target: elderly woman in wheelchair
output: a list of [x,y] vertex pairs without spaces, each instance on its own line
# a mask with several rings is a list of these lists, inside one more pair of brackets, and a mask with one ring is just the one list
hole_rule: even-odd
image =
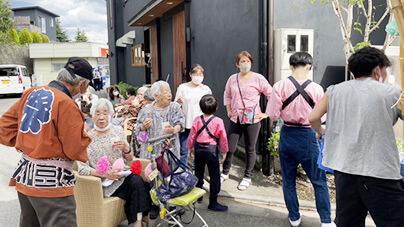
[[141,177],[133,174],[128,171],[129,167],[124,164],[124,160],[129,161],[133,160],[133,155],[126,140],[122,127],[111,125],[111,117],[114,111],[111,103],[106,99],[100,99],[95,102],[91,108],[91,114],[94,124],[94,129],[88,131],[88,135],[93,139],[87,150],[88,154],[88,161],[85,163],[78,162],[78,172],[82,175],[89,175],[102,178],[103,182],[103,189],[104,197],[116,196],[126,201],[125,206],[125,211],[129,224],[136,226],[141,226],[142,215],[147,215],[150,209],[151,200],[149,193],[149,185],[143,181]]

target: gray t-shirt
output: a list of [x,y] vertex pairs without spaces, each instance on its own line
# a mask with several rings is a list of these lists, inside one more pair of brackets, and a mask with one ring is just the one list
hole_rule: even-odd
[[399,157],[393,126],[397,121],[399,117],[403,119],[401,112],[397,107],[391,108],[400,96],[400,90],[390,85],[383,84],[370,78],[362,80],[355,80],[344,82],[335,86],[331,86],[327,89],[328,101],[327,121],[325,139],[325,144],[323,156],[323,165],[338,171],[350,174],[375,177],[385,179],[401,179]]

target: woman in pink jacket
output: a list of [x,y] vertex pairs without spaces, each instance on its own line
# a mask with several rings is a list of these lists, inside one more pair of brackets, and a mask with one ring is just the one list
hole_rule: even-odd
[[227,134],[228,136],[229,151],[226,159],[223,165],[223,171],[221,177],[221,183],[229,178],[229,172],[231,167],[232,157],[240,138],[244,133],[246,154],[246,167],[242,181],[238,185],[238,190],[246,190],[249,186],[251,182],[251,178],[256,159],[256,151],[255,149],[259,131],[261,126],[260,121],[268,117],[267,113],[262,113],[259,105],[261,93],[269,99],[272,88],[264,76],[260,74],[251,71],[251,67],[253,60],[250,54],[246,51],[243,51],[236,56],[236,66],[241,72],[231,75],[227,82],[224,94],[224,105],[226,106],[228,117],[231,119]]

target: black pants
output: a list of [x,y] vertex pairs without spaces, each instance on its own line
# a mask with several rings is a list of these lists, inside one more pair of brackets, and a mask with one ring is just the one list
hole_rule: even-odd
[[253,170],[255,165],[256,157],[256,144],[261,124],[260,123],[250,124],[240,124],[238,119],[237,124],[230,120],[230,123],[227,136],[228,136],[229,151],[226,159],[223,165],[223,173],[228,174],[231,168],[232,158],[237,146],[237,145],[240,138],[244,133],[246,156],[246,167],[244,175],[245,178],[251,178]]
[[76,204],[74,196],[70,196],[57,198],[46,198],[27,196],[19,192],[18,191],[18,196],[21,209],[20,223],[20,227],[43,227],[66,226],[70,226],[74,227],[77,226],[76,219]]
[[147,216],[148,212],[150,211],[150,207],[152,202],[149,193],[150,187],[148,183],[144,182],[141,177],[136,175],[130,174],[125,179],[122,185],[114,192],[112,196],[116,196],[126,201],[125,204],[125,213],[127,217],[129,225],[137,221],[137,213],[142,212],[143,216]]
[[335,172],[336,196],[336,217],[335,222],[338,227],[365,227],[365,220],[368,210],[375,223],[379,227],[400,227],[404,226],[404,182],[401,180],[391,180],[348,174],[336,171]]
[[209,201],[211,205],[217,203],[217,198],[220,191],[220,185],[221,187],[220,178],[220,171],[219,156],[215,145],[195,143],[195,174],[198,178],[198,182],[195,187],[202,188],[203,184],[205,168],[207,164],[210,178],[210,192]]

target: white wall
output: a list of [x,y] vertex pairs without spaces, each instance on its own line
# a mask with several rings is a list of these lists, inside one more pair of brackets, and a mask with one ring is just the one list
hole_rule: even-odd
[[[47,85],[51,81],[56,79],[59,72],[60,71],[53,71],[52,68],[52,64],[55,63],[66,64],[68,58],[36,58],[38,59],[34,59],[34,74],[41,75],[42,77],[43,84],[41,85]],[[83,58],[86,59],[93,67],[97,67],[97,58]]]

